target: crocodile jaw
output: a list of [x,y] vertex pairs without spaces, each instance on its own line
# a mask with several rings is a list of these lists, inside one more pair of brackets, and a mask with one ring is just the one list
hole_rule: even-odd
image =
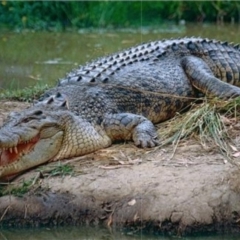
[[28,169],[50,161],[54,161],[74,157],[83,155],[111,145],[111,140],[106,133],[104,129],[99,125],[95,125],[80,117],[75,115],[69,111],[58,109],[60,108],[50,108],[44,105],[30,108],[20,113],[12,113],[0,130],[0,177],[5,179],[22,172]]
[[63,132],[59,131],[54,135],[49,138],[43,139],[38,135],[31,140],[27,143],[22,143],[18,144],[10,150],[10,148],[6,149],[7,148],[1,150],[0,167],[0,178],[8,177],[19,173],[30,168],[34,167],[49,161],[54,158],[54,157],[58,152],[62,144]]

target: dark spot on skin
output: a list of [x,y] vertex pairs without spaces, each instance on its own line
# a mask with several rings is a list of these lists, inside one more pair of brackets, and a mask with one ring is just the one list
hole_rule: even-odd
[[158,45],[155,49],[155,51],[159,50],[159,46]]
[[103,121],[101,117],[98,117],[96,121],[97,124],[100,125],[101,125],[102,121]]
[[147,107],[151,106],[151,101],[148,99],[144,99],[144,105]]
[[149,85],[148,83],[141,81],[141,80],[140,78],[141,85],[142,87],[148,89]]
[[77,80],[78,81],[80,81],[82,78],[80,75]]
[[47,104],[51,104],[54,100],[52,97],[47,101]]
[[35,112],[34,111],[34,115],[38,116],[43,114],[44,113],[40,110],[39,110]]
[[226,72],[227,83],[228,81],[229,83],[232,79],[232,75],[231,72]]
[[161,111],[161,106],[160,105],[156,105],[155,107],[154,105],[154,112],[156,113],[160,113]]
[[196,45],[191,41],[187,44],[187,48],[192,51],[196,50]]
[[109,78],[105,78],[101,81],[104,83],[108,82],[109,80]]
[[172,44],[172,49],[173,51],[177,51],[178,49],[178,45],[175,43]]
[[115,57],[115,58],[119,58],[120,57],[118,53]]
[[175,106],[177,110],[181,108],[181,101],[180,100],[176,100],[175,102]]
[[95,82],[95,78],[93,78],[89,81],[91,82]]
[[61,105],[61,107],[66,107],[67,105],[67,101],[64,101]]
[[234,45],[234,48],[238,50],[239,48],[239,44],[235,44],[237,45]]
[[57,98],[61,97],[63,95],[59,92],[57,92],[56,97]]

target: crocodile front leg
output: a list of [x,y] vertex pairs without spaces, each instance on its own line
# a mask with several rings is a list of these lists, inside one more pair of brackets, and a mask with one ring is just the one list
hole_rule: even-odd
[[136,145],[144,148],[147,147],[153,147],[158,145],[158,135],[156,131],[154,126],[151,121],[144,117],[139,115],[128,113],[119,113],[117,114],[106,114],[102,125],[105,130],[107,134],[111,139],[112,141],[121,140],[133,140]]
[[185,71],[185,72],[191,81],[192,85],[197,89],[208,96],[213,96],[218,97],[223,99],[232,98],[239,96],[240,96],[240,88],[239,88],[221,80],[215,77],[213,73],[207,64],[201,59],[197,57],[189,56],[183,58],[181,62],[182,66]]

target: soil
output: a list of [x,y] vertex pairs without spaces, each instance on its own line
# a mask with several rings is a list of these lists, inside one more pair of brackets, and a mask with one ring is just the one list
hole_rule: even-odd
[[[203,147],[195,138],[190,139],[181,141],[175,152],[172,145],[150,149],[139,149],[131,143],[123,143],[115,144],[110,147],[85,156],[59,162],[49,163],[26,172],[7,184],[2,182],[5,195],[0,198],[0,221],[3,226],[38,226],[61,225],[104,225],[111,229],[121,229],[130,232],[149,232],[179,235],[186,235],[203,232],[240,232],[240,171],[238,167],[222,155],[216,147]],[[28,105],[26,103],[14,102],[1,102],[0,111],[1,122],[9,112],[22,109]],[[16,189],[18,186],[22,187],[30,181],[28,191],[20,196],[11,195],[11,189]],[[237,147],[240,137],[236,130],[234,137]],[[240,157],[236,154],[236,161]],[[68,173],[67,169],[74,169]]]

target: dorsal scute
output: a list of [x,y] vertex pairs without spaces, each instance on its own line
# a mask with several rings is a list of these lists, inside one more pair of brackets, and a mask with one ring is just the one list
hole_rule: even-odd
[[[64,85],[69,83],[78,82],[102,82],[105,78],[109,79],[108,76],[113,75],[118,71],[125,68],[127,66],[137,62],[142,62],[151,59],[154,61],[164,56],[167,56],[168,53],[182,51],[184,54],[188,52],[194,54],[198,52],[203,53],[213,50],[221,49],[229,48],[229,46],[233,48],[230,44],[217,41],[218,40],[210,40],[206,38],[194,37],[186,37],[184,38],[174,39],[157,41],[145,43],[108,56],[100,58],[76,69],[71,72],[67,75],[65,79],[61,80],[59,86]],[[236,46],[235,49],[239,49]]]

